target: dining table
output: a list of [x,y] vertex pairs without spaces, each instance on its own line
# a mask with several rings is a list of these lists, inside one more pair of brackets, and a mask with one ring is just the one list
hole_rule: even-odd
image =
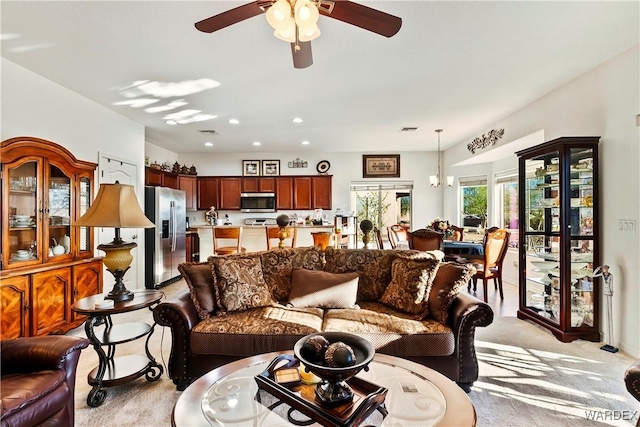
[[443,252],[447,255],[484,255],[484,249],[482,243],[473,242],[459,241],[443,240]]

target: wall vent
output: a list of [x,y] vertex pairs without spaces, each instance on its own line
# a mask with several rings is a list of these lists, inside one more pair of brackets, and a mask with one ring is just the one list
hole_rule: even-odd
[[210,135],[220,135],[220,133],[218,131],[214,130],[200,130],[199,132],[203,134]]
[[419,128],[415,127],[402,127],[399,132],[413,132],[417,130]]

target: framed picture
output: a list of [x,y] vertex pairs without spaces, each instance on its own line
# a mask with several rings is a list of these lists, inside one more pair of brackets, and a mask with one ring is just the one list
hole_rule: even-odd
[[400,154],[388,154],[386,155],[363,155],[363,178],[400,178]]
[[262,175],[265,176],[275,176],[280,175],[280,160],[262,160]]
[[242,163],[243,176],[259,176],[260,174],[260,160],[243,160]]

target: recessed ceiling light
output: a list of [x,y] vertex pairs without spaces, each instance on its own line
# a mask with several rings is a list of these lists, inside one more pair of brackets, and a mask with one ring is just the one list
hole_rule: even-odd
[[205,141],[204,146],[210,147],[214,145],[212,142],[206,142]]
[[292,122],[295,123],[302,123],[303,121],[303,119],[298,117],[296,117],[292,119]]
[[261,144],[261,142],[256,141],[252,143],[254,144],[252,145],[256,146],[260,146]]
[[231,120],[230,118],[228,122],[231,124],[238,124],[240,123],[238,119],[236,119],[232,118]]
[[305,140],[306,141],[302,141],[301,144],[304,145],[309,145],[310,143],[309,141]]

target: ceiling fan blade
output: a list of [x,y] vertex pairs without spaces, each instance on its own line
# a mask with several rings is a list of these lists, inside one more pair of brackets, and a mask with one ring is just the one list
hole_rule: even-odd
[[346,0],[337,0],[330,15],[321,8],[320,12],[327,16],[350,24],[387,37],[391,37],[397,33],[400,29],[402,24],[402,19],[393,15],[388,14],[366,6]]
[[224,12],[210,17],[196,23],[195,26],[198,30],[207,33],[211,33],[231,25],[263,13],[265,12],[259,5],[260,1],[256,1],[246,4]]
[[299,69],[307,68],[313,64],[312,51],[311,46],[311,42],[298,42],[299,50],[296,50],[296,43],[291,43],[291,48],[293,59],[294,68]]

